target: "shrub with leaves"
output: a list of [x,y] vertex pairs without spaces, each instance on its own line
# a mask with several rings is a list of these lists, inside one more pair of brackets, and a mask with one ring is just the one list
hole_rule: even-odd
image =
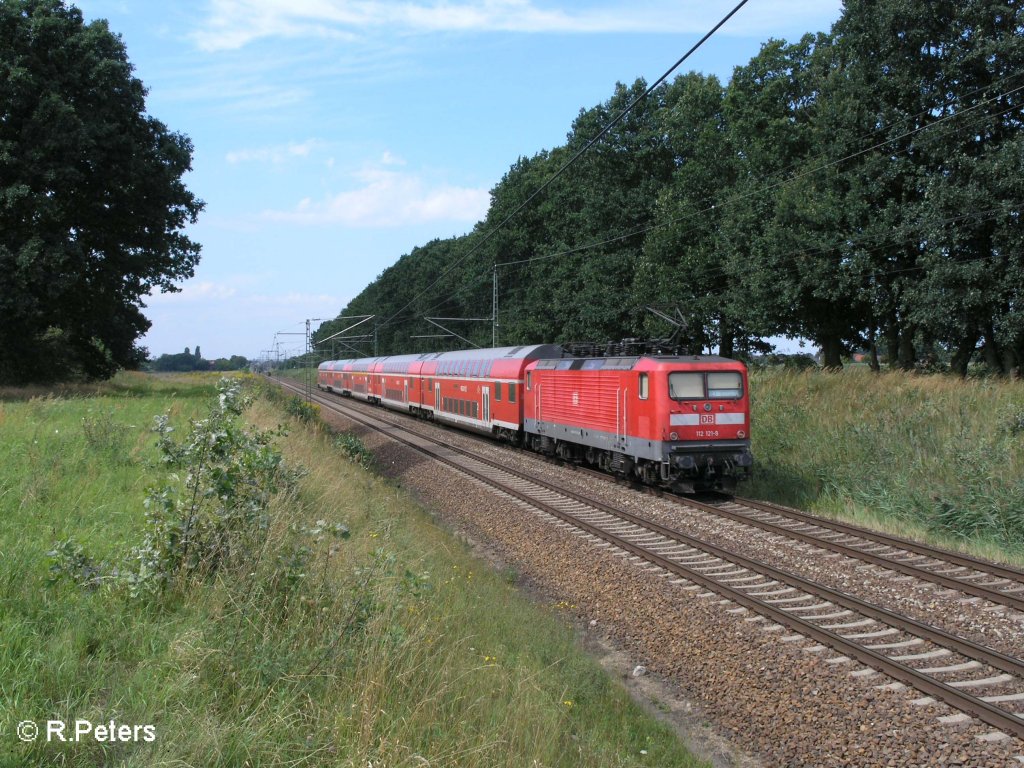
[[95,412],[91,408],[86,416],[82,418],[82,432],[86,443],[90,449],[124,463],[130,462],[129,449],[129,426],[115,421],[113,411]]
[[271,440],[279,433],[243,426],[239,417],[252,400],[242,394],[240,382],[224,379],[218,384],[219,398],[206,419],[192,421],[189,435],[179,443],[172,438],[173,430],[166,415],[157,417],[155,430],[163,463],[171,471],[165,483],[150,490],[145,500],[148,526],[143,542],[132,550],[126,562],[119,569],[97,565],[73,542],[64,542],[51,553],[54,574],[68,574],[80,583],[109,583],[126,587],[132,595],[161,592],[174,582],[208,578],[219,570],[255,558],[269,530],[269,507],[274,496],[292,490],[301,473],[287,468]]
[[373,454],[365,445],[358,436],[350,432],[342,432],[335,436],[333,442],[334,446],[338,449],[351,461],[367,469],[372,468],[374,460]]
[[318,421],[319,417],[319,406],[296,396],[291,396],[286,401],[285,407],[287,412],[304,423],[314,423]]

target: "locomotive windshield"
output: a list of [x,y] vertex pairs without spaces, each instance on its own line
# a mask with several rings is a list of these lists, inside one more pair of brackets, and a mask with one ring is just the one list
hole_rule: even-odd
[[720,371],[718,372],[709,372],[707,376],[708,398],[713,399],[735,399],[742,396],[742,379],[739,372],[731,371]]
[[669,374],[669,382],[670,396],[674,399],[704,399],[704,374],[696,372],[674,372]]
[[743,392],[741,373],[734,371],[717,371],[715,372],[674,372],[669,374],[669,389],[670,397],[677,400],[696,399],[739,399]]

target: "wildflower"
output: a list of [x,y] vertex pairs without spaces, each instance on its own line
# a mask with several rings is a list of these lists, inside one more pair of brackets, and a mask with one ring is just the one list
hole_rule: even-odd
[[570,709],[574,706],[574,702],[571,700],[563,700],[562,704],[568,709]]

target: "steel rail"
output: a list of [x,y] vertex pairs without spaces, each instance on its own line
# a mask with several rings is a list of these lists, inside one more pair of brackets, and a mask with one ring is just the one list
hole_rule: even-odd
[[[852,558],[861,560],[884,568],[927,581],[1024,612],[1024,596],[980,584],[975,584],[947,574],[938,573],[927,568],[866,551],[854,546],[824,539],[807,532],[793,530],[783,525],[755,518],[740,512],[688,498],[669,495],[679,504],[711,513],[772,533],[801,541]],[[817,519],[802,515],[800,519],[807,517],[807,523],[841,532],[838,528],[826,523],[810,522]],[[896,546],[867,535],[852,533],[847,534],[890,546]],[[966,566],[985,574],[993,572],[981,569],[987,565],[981,561],[973,561],[979,565]],[[945,552],[937,550],[927,556],[941,561],[948,556]],[[765,510],[781,516],[786,516],[785,511]],[[757,508],[745,500],[739,503]],[[951,564],[961,565],[956,561],[950,559]],[[919,548],[928,551],[927,546]],[[1021,573],[1017,580],[1024,578]],[[900,545],[899,549],[909,549]]]
[[736,503],[766,512],[794,519],[812,525],[872,541],[923,556],[947,562],[1024,584],[1024,571],[1013,567],[987,561],[957,552],[933,547],[901,537],[872,530],[851,524],[819,517],[766,502],[737,497],[732,497]]
[[[1024,608],[1024,589],[1006,590],[966,581],[961,577],[939,573],[927,567],[897,560],[850,545],[828,540],[807,532],[798,531],[781,524],[758,519],[749,515],[658,488],[627,481],[631,487],[669,499],[682,506],[700,510],[772,533],[823,548],[844,556],[860,560],[1023,612]],[[938,561],[931,568],[948,564],[969,568],[981,575],[1007,579],[1024,588],[1024,572],[961,554],[844,523],[829,520],[764,502],[760,502],[731,496],[736,503],[800,522],[909,552]],[[542,456],[579,471],[608,479],[614,479],[605,472]]]

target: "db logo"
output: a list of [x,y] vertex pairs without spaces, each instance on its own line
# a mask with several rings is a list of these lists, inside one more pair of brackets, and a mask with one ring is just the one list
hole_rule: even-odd
[[713,414],[700,414],[700,424],[715,424],[715,418]]

